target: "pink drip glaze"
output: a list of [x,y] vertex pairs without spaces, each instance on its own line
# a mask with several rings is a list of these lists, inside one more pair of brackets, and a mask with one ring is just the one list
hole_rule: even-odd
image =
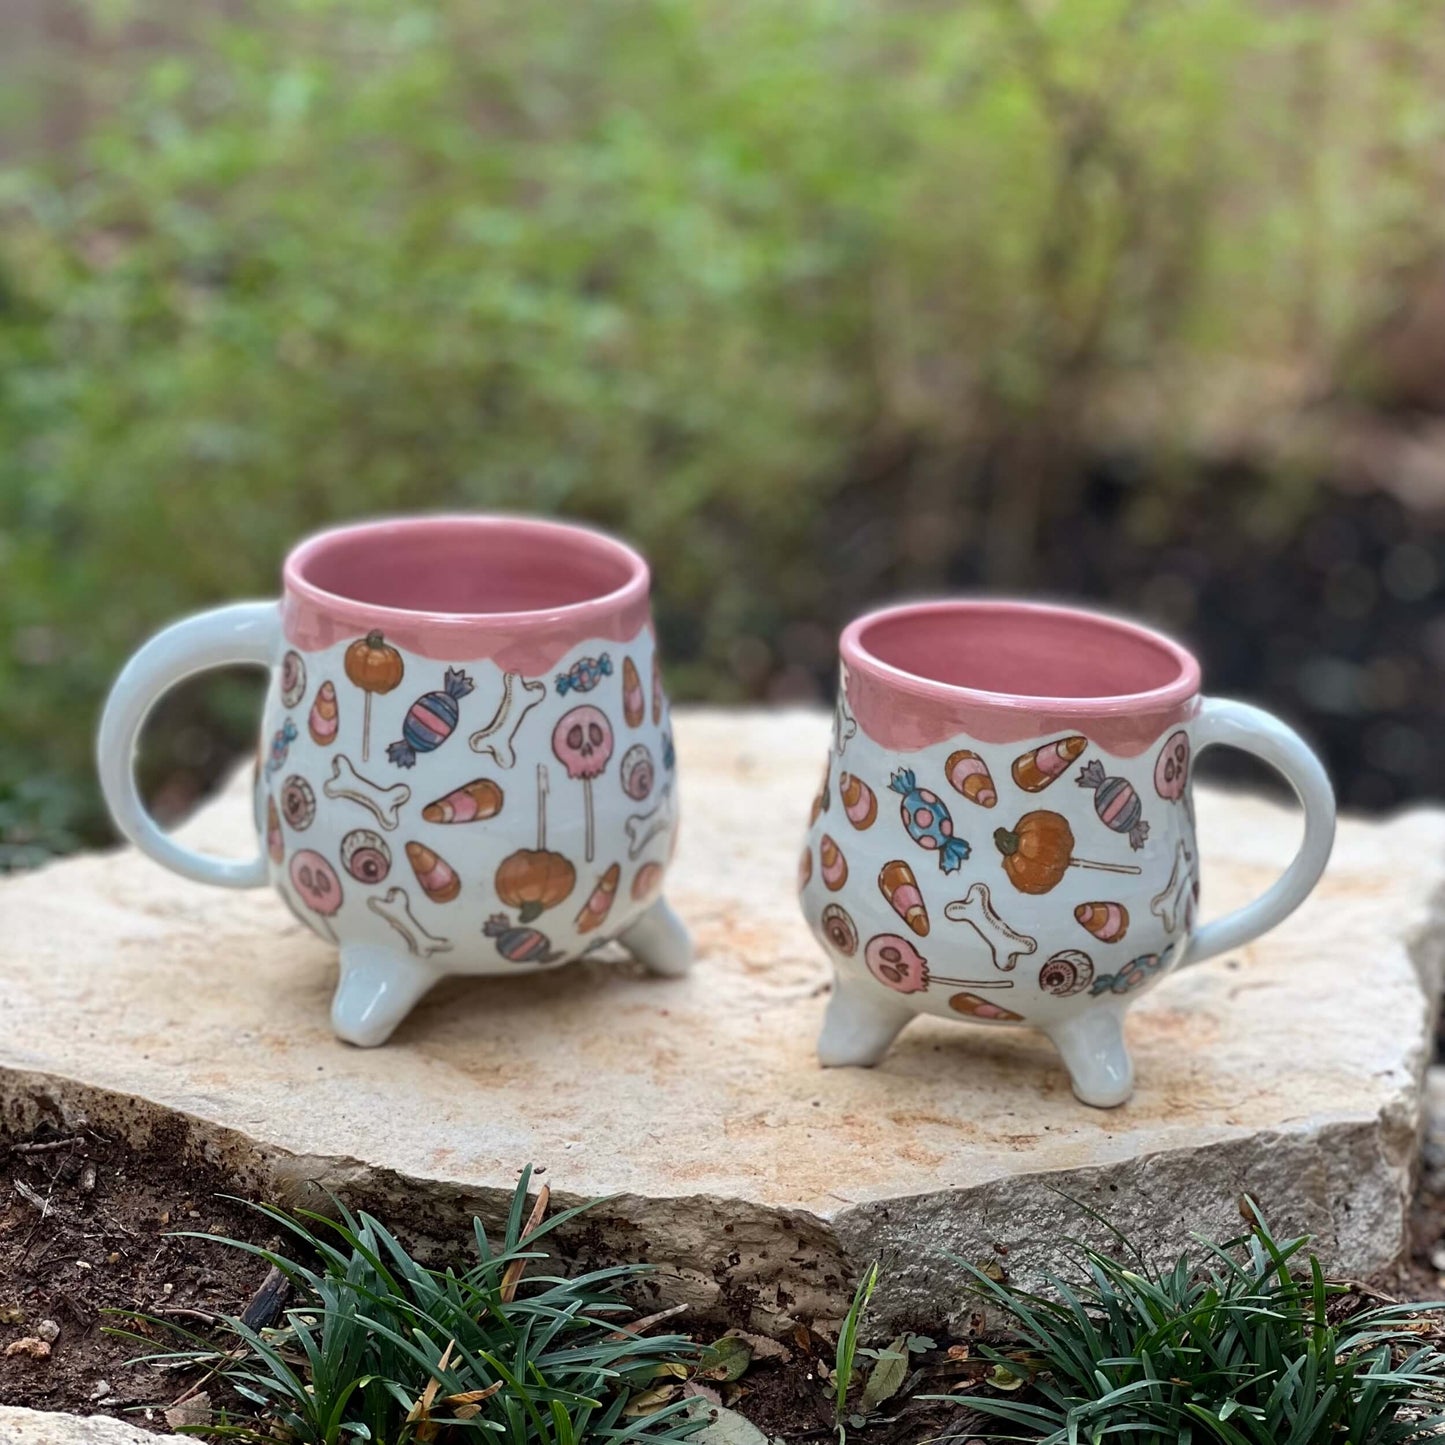
[[590,529],[521,516],[470,514],[374,521],[325,531],[300,543],[285,560],[282,620],[286,640],[304,651],[316,651],[379,629],[393,647],[440,662],[490,661],[504,670],[534,677],[551,671],[565,654],[583,642],[601,639],[625,645],[650,628],[649,569],[641,556],[618,540]]
[[861,730],[890,752],[914,751],[962,736],[986,743],[1009,744],[1056,732],[1082,733],[1111,754],[1130,758],[1144,752],[1166,731],[1191,718],[1199,708],[1200,670],[1197,660],[1174,641],[1130,621],[1068,607],[1007,601],[960,600],[902,605],[862,616],[845,628],[840,641],[848,704]]

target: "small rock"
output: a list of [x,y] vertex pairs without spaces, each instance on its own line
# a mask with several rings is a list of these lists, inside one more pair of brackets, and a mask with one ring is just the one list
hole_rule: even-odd
[[53,1320],[49,1318],[40,1320],[35,1329],[35,1335],[44,1342],[51,1343],[57,1339],[60,1333],[60,1326]]
[[90,1392],[90,1400],[101,1401],[111,1393],[111,1386],[106,1379],[98,1380]]
[[13,1341],[5,1347],[4,1353],[6,1357],[26,1356],[38,1360],[47,1359],[51,1353],[51,1346],[47,1341],[33,1336],[27,1336]]
[[211,1423],[211,1406],[208,1392],[202,1391],[190,1398],[164,1411],[164,1417],[167,1424],[172,1430],[179,1430],[186,1427],[205,1427]]

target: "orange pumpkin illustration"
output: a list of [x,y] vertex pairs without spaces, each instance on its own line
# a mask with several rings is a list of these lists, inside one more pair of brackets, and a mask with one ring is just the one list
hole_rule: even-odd
[[1037,810],[1022,816],[1012,830],[1001,828],[994,831],[994,843],[1001,855],[1004,869],[1012,885],[1021,892],[1038,895],[1049,892],[1061,882],[1070,866],[1113,872],[1137,874],[1141,871],[1138,866],[1101,863],[1073,858],[1074,836],[1067,820],[1061,814],[1047,810]]
[[400,652],[386,643],[382,632],[374,630],[365,637],[350,643],[344,655],[344,670],[350,682],[362,690],[365,695],[362,757],[365,762],[369,757],[369,737],[372,695],[376,693],[387,694],[399,685],[404,675],[404,664]]
[[494,875],[494,888],[499,899],[509,907],[517,909],[523,923],[530,923],[545,910],[556,905],[570,895],[576,883],[575,867],[563,854],[546,849],[546,802],[549,784],[546,765],[539,765],[537,770],[538,790],[538,836],[536,849],[518,849],[503,860]]

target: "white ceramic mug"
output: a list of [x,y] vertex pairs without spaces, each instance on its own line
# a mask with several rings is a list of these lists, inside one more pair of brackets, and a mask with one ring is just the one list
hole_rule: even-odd
[[[1294,732],[1258,707],[1200,696],[1200,665],[1177,643],[1129,622],[1069,608],[1008,602],[948,601],[889,608],[854,621],[840,638],[842,682],[827,773],[814,807],[800,874],[802,911],[835,964],[836,982],[818,1047],[823,1064],[875,1064],[907,1021],[920,1012],[990,1024],[1033,1025],[1047,1032],[1069,1068],[1077,1097],[1098,1107],[1121,1104],[1132,1091],[1133,1072],[1121,1025],[1128,1006],[1169,971],[1239,946],[1274,927],[1300,905],[1318,881],[1331,851],[1335,816],[1333,794],[1320,762]],[[1254,753],[1284,776],[1305,806],[1305,840],[1281,878],[1254,903],[1198,928],[1199,861],[1190,791],[1193,758],[1216,744]]]
[[[302,542],[285,562],[282,600],[236,604],[181,621],[149,641],[125,667],[108,698],[97,743],[105,799],[120,830],[151,857],[191,879],[235,888],[273,883],[301,922],[340,947],[340,977],[331,1012],[336,1033],[357,1045],[381,1044],[431,985],[446,974],[505,974],[558,966],[616,937],[656,974],[684,973],[692,958],[686,932],[660,896],[677,820],[673,746],[651,622],[648,566],[634,550],[600,533],[547,521],[476,515],[403,519],[338,528]],[[270,669],[254,795],[261,852],[243,863],[204,856],[166,836],[145,811],[132,775],[137,734],[159,695],[192,672],[238,662]]]

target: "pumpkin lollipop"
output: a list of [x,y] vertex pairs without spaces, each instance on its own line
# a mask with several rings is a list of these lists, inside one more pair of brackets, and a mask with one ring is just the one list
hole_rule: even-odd
[[595,855],[592,781],[603,773],[612,754],[614,743],[612,727],[606,715],[593,705],[583,705],[568,712],[557,722],[552,739],[553,751],[572,779],[582,781],[585,793],[586,837],[585,857],[590,863]]
[[344,654],[344,670],[349,680],[365,694],[362,757],[364,762],[369,759],[369,736],[372,695],[378,693],[385,695],[395,689],[401,682],[404,674],[404,664],[400,653],[386,643],[382,632],[375,630],[351,643]]
[[544,911],[566,899],[576,885],[575,866],[563,855],[546,848],[546,805],[549,783],[546,765],[539,764],[537,770],[538,804],[538,833],[536,850],[521,849],[508,856],[498,867],[494,880],[495,892],[505,905],[518,910],[522,922],[529,923]]
[[1000,828],[993,835],[1006,873],[1014,887],[1023,893],[1040,894],[1049,892],[1061,882],[1069,866],[1136,875],[1142,871],[1138,866],[1105,863],[1073,858],[1074,837],[1067,821],[1060,813],[1038,809],[1022,816],[1012,830]]

